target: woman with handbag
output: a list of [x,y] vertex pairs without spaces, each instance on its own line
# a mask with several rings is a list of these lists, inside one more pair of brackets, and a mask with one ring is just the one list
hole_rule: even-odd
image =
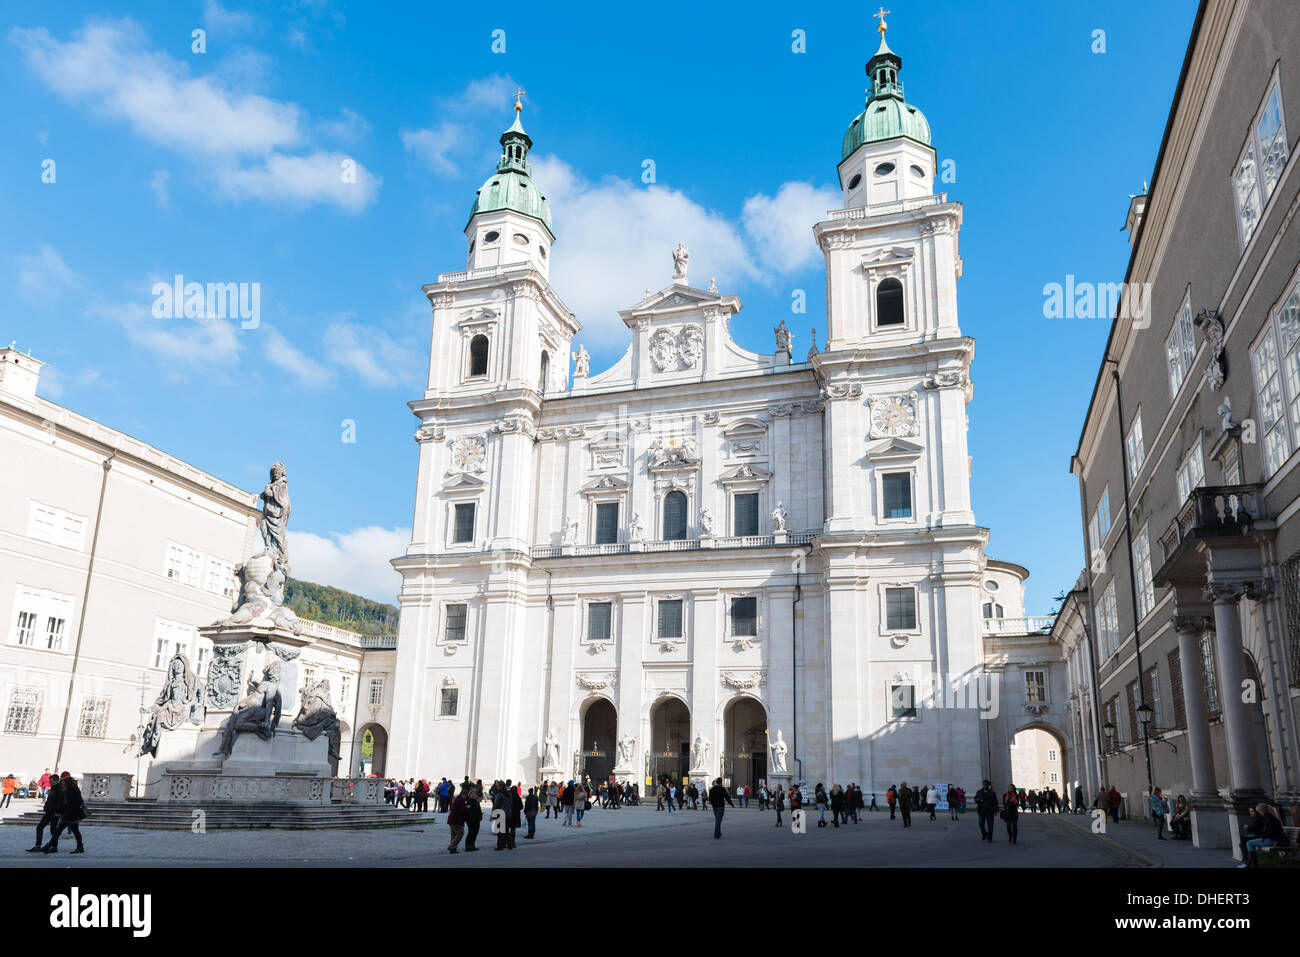
[[1004,797],[1004,808],[1000,815],[1006,823],[1009,841],[1014,844],[1018,843],[1019,795],[1014,785],[1010,785]]

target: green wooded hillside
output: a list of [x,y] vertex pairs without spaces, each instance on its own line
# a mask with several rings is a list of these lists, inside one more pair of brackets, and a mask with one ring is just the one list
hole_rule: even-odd
[[394,605],[376,602],[337,588],[289,578],[285,584],[285,605],[291,608],[298,616],[322,623],[368,635],[385,634],[397,634],[398,610]]

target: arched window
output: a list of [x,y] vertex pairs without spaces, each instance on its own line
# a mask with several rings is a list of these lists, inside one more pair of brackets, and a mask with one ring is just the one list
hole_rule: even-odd
[[538,391],[544,394],[547,390],[549,379],[549,364],[550,360],[549,353],[543,349],[541,356]]
[[687,530],[687,498],[684,492],[678,491],[672,491],[665,497],[663,507],[663,540],[680,540],[686,538]]
[[877,326],[884,326],[903,325],[905,322],[902,283],[896,279],[891,278],[881,281],[877,288],[876,298],[877,316]]
[[486,335],[475,335],[470,344],[470,376],[485,376],[488,372],[488,360],[489,342]]

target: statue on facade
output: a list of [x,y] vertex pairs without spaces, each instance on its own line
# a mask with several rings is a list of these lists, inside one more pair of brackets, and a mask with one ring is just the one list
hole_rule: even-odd
[[282,697],[279,687],[281,676],[281,666],[279,660],[273,660],[265,667],[261,681],[256,681],[250,677],[248,684],[248,694],[239,701],[224,728],[218,754],[228,756],[232,753],[235,737],[242,732],[254,732],[264,740],[271,740],[281,719]]
[[576,545],[578,537],[578,523],[576,519],[566,523],[562,539],[562,543],[568,545]]
[[772,759],[772,769],[774,773],[788,773],[786,762],[787,746],[783,739],[782,733],[780,729],[777,729],[775,741],[771,743],[770,748]]
[[631,542],[641,542],[644,537],[644,525],[639,512],[634,512],[629,528],[629,537]]
[[634,759],[636,744],[636,738],[626,732],[619,740],[618,744],[619,764],[620,767],[631,767]]
[[340,721],[330,702],[330,692],[328,679],[322,679],[303,689],[300,710],[291,723],[292,728],[301,732],[310,742],[322,735],[326,735],[330,758],[336,761],[341,760],[340,748],[341,742]]
[[574,378],[587,377],[589,372],[589,365],[590,355],[580,343],[577,351],[572,353],[575,364]]
[[788,513],[784,506],[782,501],[778,501],[777,505],[771,514],[772,519],[775,531],[782,532],[786,531],[786,522],[788,517]]
[[559,728],[552,728],[545,739],[544,746],[545,744],[543,768],[559,768],[560,754]]
[[674,265],[674,279],[683,280],[687,279],[687,272],[690,256],[690,250],[680,241],[677,247],[672,253]]
[[774,330],[776,341],[776,349],[777,353],[790,353],[792,337],[783,319],[782,319]]
[[167,675],[162,689],[153,706],[141,709],[141,713],[149,716],[140,735],[139,756],[157,756],[157,748],[163,731],[175,729],[201,709],[198,680],[191,670],[186,655],[177,652],[167,665]]
[[707,769],[708,765],[708,757],[710,749],[710,743],[702,734],[697,733],[692,747],[691,758],[691,770]]
[[712,537],[714,524],[714,519],[711,511],[707,506],[701,510],[700,519],[701,532],[703,537]]

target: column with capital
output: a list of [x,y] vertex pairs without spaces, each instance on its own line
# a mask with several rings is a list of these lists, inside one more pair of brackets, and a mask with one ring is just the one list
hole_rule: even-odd
[[1180,672],[1183,694],[1192,782],[1191,806],[1192,836],[1194,846],[1220,848],[1229,847],[1230,837],[1225,806],[1217,791],[1210,736],[1200,636],[1213,625],[1209,617],[1175,616],[1173,622],[1178,638]]
[[1215,636],[1221,707],[1226,735],[1232,801],[1238,813],[1228,815],[1234,856],[1240,857],[1240,833],[1241,817],[1248,807],[1264,800],[1266,796],[1259,775],[1251,714],[1242,696],[1244,674],[1242,633],[1239,602],[1245,593],[1245,586],[1234,582],[1212,582],[1207,586],[1206,595],[1214,603]]

